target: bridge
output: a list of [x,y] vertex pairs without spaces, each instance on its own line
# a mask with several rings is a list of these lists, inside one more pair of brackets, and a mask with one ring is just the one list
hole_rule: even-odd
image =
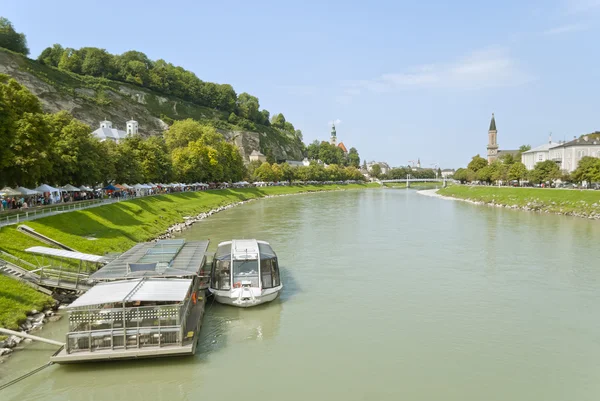
[[443,187],[446,187],[447,183],[447,182],[446,178],[436,178],[432,179],[428,178],[408,178],[408,177],[404,179],[397,179],[381,180],[378,182],[382,185],[388,183],[406,183],[408,189],[409,186],[410,188],[410,183],[415,182],[431,182],[442,183]]

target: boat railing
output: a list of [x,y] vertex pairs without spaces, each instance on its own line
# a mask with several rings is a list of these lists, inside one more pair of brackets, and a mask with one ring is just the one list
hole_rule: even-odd
[[71,332],[67,333],[66,350],[67,354],[78,352],[92,352],[102,350],[116,350],[137,349],[151,347],[160,347],[172,345],[182,345],[183,339],[181,332],[181,325],[174,325],[172,326],[163,326],[141,327],[118,329],[105,329]]

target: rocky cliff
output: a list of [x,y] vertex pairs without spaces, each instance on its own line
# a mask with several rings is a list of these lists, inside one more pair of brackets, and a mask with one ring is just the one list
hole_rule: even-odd
[[269,149],[277,160],[302,160],[303,144],[290,133],[282,132],[271,127],[259,126],[256,132],[243,130],[227,122],[227,113],[195,105],[180,99],[164,96],[139,87],[105,79],[81,76],[42,65],[21,55],[0,49],[0,72],[12,77],[25,86],[40,99],[46,112],[68,111],[75,117],[95,129],[101,120],[107,119],[113,122],[113,127],[124,129],[126,120],[134,119],[139,122],[139,130],[142,135],[160,135],[169,126],[165,121],[191,118],[215,126],[226,139],[235,143],[246,161],[253,150],[258,150],[265,154]]

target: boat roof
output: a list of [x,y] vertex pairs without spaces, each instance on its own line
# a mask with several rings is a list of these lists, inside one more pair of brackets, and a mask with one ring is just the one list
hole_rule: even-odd
[[68,306],[69,309],[74,308],[96,305],[141,301],[161,301],[182,302],[185,298],[192,283],[192,279],[154,278],[140,278],[140,279],[105,282],[97,284]]
[[90,276],[90,279],[102,281],[144,277],[186,277],[198,275],[206,260],[206,252],[210,241],[186,241],[182,239],[175,240],[162,240],[155,242],[137,244],[117,258],[106,265]]
[[98,255],[88,254],[47,247],[41,246],[36,246],[25,249],[27,252],[45,255],[72,259],[91,262],[99,263],[104,261],[103,257]]
[[260,255],[261,259],[273,258],[277,256],[268,242],[252,239],[244,239],[242,240],[237,240],[227,241],[219,243],[215,258],[220,259],[228,258],[232,254],[234,259],[240,260],[251,259],[255,259]]

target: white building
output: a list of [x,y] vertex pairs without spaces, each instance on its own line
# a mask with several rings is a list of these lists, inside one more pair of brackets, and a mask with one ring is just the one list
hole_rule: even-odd
[[[114,128],[111,121],[105,120],[100,122],[100,127],[91,133],[101,141],[112,140],[118,143],[119,142],[129,136],[128,132]],[[131,121],[127,123],[129,128],[129,123],[134,122],[135,124],[135,133],[137,133],[137,127],[138,125],[136,121]]]
[[136,135],[138,132],[138,122],[132,119],[132,120],[126,122],[126,129],[127,135]]
[[[550,159],[550,150],[557,147],[561,145],[561,143],[552,142],[551,137],[547,143],[546,143],[531,149],[521,154],[521,162],[525,165],[528,170],[532,170],[538,162],[542,162],[546,160]],[[553,150],[552,155],[556,154]]]
[[388,163],[384,162],[378,162],[372,161],[368,163],[367,164],[367,169],[369,173],[371,172],[374,165],[379,165],[381,169],[381,173],[383,174],[387,174],[391,169],[391,168]]
[[249,158],[250,162],[258,161],[260,162],[264,162],[267,160],[266,156],[259,151],[255,150],[253,150],[250,155]]
[[441,172],[442,178],[446,178],[451,177],[454,175],[455,171],[454,169],[443,169]]
[[550,140],[547,144],[542,145],[523,153],[521,159],[522,163],[530,170],[534,168],[537,163],[547,160],[551,160],[555,162],[562,171],[573,172],[577,167],[580,160],[586,156],[600,158],[600,131],[595,133],[576,138],[571,141],[555,143]]
[[286,163],[291,166],[293,167],[308,166],[310,165],[310,161],[306,157],[301,161],[286,160]]

